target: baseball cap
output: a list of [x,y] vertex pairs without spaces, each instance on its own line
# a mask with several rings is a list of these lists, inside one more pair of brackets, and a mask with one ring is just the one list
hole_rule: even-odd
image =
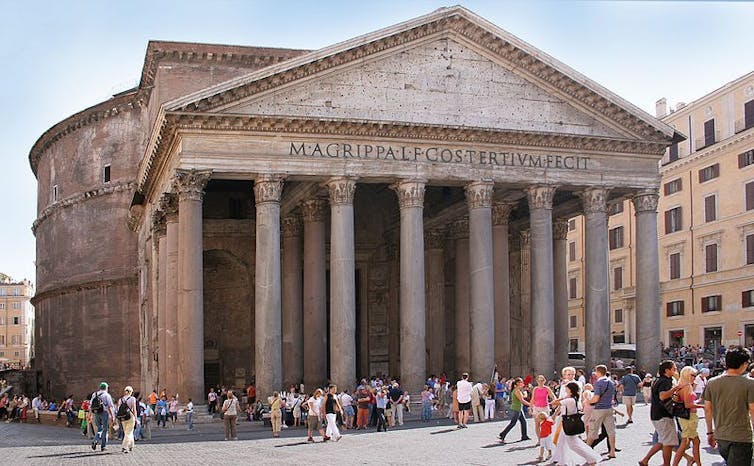
[[99,386],[100,389],[106,389],[108,388],[108,384],[104,381],[100,383]]

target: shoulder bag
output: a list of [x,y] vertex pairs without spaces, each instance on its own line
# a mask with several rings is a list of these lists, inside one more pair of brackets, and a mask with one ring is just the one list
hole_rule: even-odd
[[585,432],[585,426],[582,417],[582,413],[578,412],[569,415],[564,413],[562,416],[562,422],[563,430],[565,434],[570,436],[577,435],[581,434]]

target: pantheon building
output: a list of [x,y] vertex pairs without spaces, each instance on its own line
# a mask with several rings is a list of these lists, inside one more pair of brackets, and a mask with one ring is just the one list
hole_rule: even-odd
[[503,375],[552,374],[566,363],[568,347],[566,241],[567,219],[584,213],[586,226],[585,277],[586,353],[588,366],[610,360],[607,218],[609,203],[632,199],[636,209],[636,331],[638,365],[653,369],[661,356],[657,236],[658,162],[668,146],[684,136],[578,72],[462,7],[452,7],[315,51],[171,42],[149,42],[139,86],[67,118],[42,135],[30,152],[30,164],[38,180],[38,214],[33,226],[37,242],[37,362],[46,394],[87,393],[102,379],[117,387],[128,383],[146,391],[158,386],[201,401],[209,385],[241,386],[254,380],[261,395],[302,380],[309,388],[329,380],[345,388],[364,375],[399,375],[410,391],[419,390],[427,374],[471,372],[473,379],[488,379],[496,366]]

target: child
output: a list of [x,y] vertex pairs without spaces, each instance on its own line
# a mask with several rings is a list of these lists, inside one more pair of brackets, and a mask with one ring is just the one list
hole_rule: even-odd
[[[540,423],[540,442],[539,455],[537,458],[538,461],[546,461],[550,459],[552,455],[552,450],[554,449],[553,438],[553,420],[544,412],[539,412],[537,416]],[[545,459],[544,455],[545,449],[547,452],[547,456]]]

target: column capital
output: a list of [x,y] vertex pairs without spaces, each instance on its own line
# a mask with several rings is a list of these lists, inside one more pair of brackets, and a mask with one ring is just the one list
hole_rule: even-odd
[[454,239],[464,239],[469,237],[469,218],[465,216],[455,220],[451,225],[451,234]]
[[255,199],[255,203],[258,205],[264,203],[279,203],[281,199],[283,187],[283,177],[278,175],[263,175],[255,179],[253,188]]
[[530,247],[531,231],[530,229],[528,229],[520,231],[520,239],[521,237],[520,245],[522,249]]
[[178,194],[180,201],[189,200],[194,200],[201,201],[204,193],[204,189],[212,174],[212,170],[180,169],[176,169],[173,178],[173,184]]
[[155,236],[162,236],[166,235],[166,216],[164,212],[160,210],[155,210],[152,215],[152,229]]
[[563,240],[567,239],[568,229],[568,219],[562,218],[556,218],[553,224],[553,240]]
[[434,249],[443,249],[446,236],[446,230],[438,228],[436,229],[428,230],[424,232],[425,240],[425,248],[429,250]]
[[281,221],[281,231],[283,237],[296,237],[301,236],[302,232],[302,223],[300,215],[290,215],[285,217]]
[[552,210],[552,203],[557,187],[552,185],[534,185],[527,188],[527,195],[529,208],[543,209]]
[[609,188],[588,188],[581,192],[580,195],[582,199],[584,213],[588,214],[593,213],[607,212],[607,197],[609,190]]
[[470,183],[464,187],[467,202],[469,209],[484,208],[488,208],[492,206],[493,181],[476,181],[471,183]]
[[492,219],[493,225],[503,225],[509,222],[510,215],[514,208],[516,207],[517,203],[512,201],[504,201],[502,202],[497,202],[493,203],[492,208]]
[[338,205],[348,205],[353,204],[353,200],[356,187],[356,179],[349,177],[334,177],[323,184],[328,188],[330,200],[330,204],[333,206]]
[[423,208],[426,181],[422,180],[401,180],[389,186],[394,191],[395,191],[399,201],[399,206],[401,209],[414,207]]
[[158,202],[159,206],[159,210],[163,212],[165,216],[166,222],[172,222],[177,221],[178,211],[178,195],[172,192],[168,192],[162,194]]
[[314,199],[308,199],[302,202],[301,208],[303,219],[305,223],[312,222],[321,222],[325,221],[327,210],[327,200],[316,198]]
[[641,212],[651,212],[653,213],[657,211],[659,196],[658,192],[655,188],[651,190],[638,191],[632,198],[632,201],[637,214]]

